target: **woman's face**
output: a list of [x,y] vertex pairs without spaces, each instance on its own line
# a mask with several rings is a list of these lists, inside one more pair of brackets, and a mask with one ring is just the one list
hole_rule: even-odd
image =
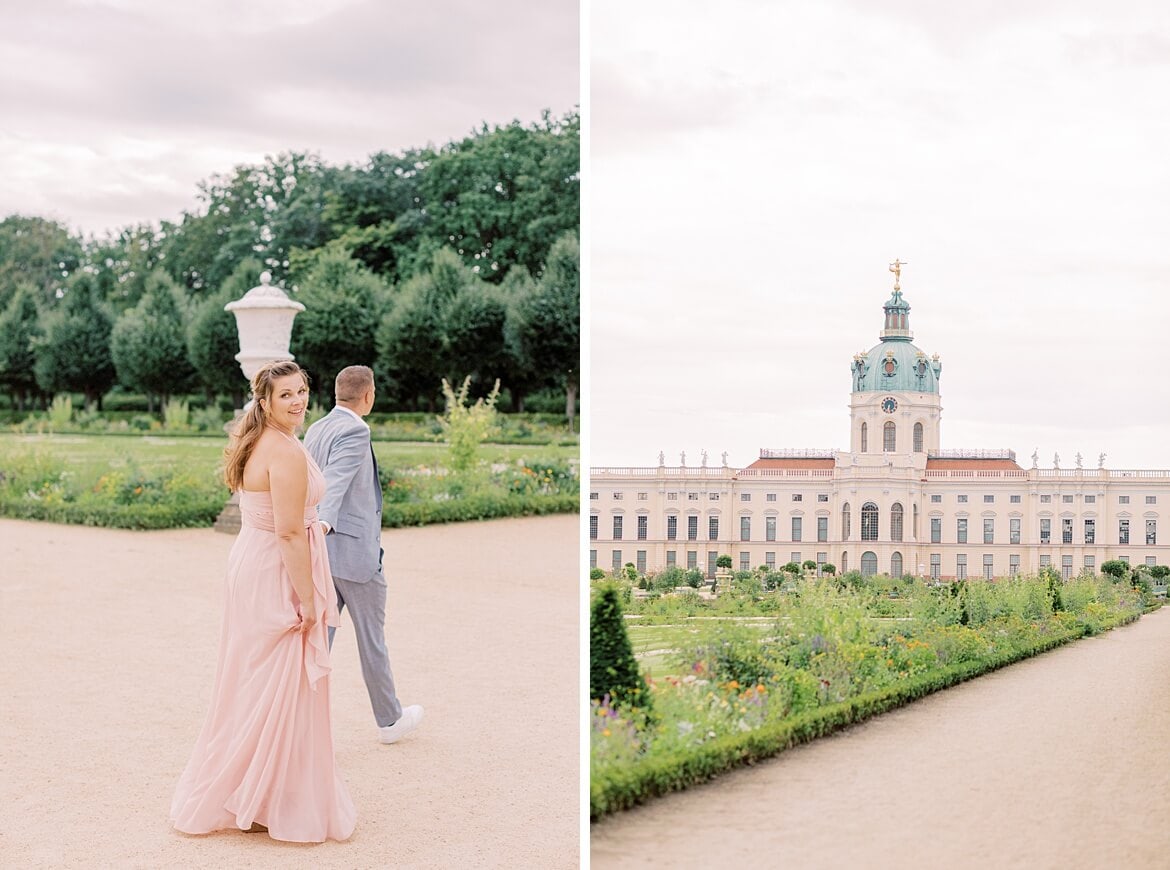
[[286,376],[274,378],[271,383],[272,389],[265,408],[269,422],[290,432],[302,424],[308,403],[308,389],[301,374],[294,373]]

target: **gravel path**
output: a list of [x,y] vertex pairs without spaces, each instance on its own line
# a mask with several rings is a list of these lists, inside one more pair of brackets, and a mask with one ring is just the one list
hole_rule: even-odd
[[383,535],[390,589],[387,641],[403,701],[424,704],[427,719],[416,734],[393,746],[379,745],[348,619],[344,619],[334,649],[333,707],[337,760],[358,811],[357,829],[349,842],[304,846],[229,831],[194,838],[174,832],[166,821],[171,797],[206,711],[216,664],[223,572],[233,538],[206,530],[133,532],[0,520],[0,866],[158,868],[576,867],[579,862],[578,519],[575,515],[388,530]]
[[650,867],[841,868],[1170,868],[1170,677],[1170,607],[1132,624],[1051,652],[940,693],[836,735],[592,826],[592,869]]

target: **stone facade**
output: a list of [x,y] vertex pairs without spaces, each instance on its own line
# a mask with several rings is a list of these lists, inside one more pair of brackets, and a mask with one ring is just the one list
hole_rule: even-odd
[[1009,450],[942,450],[941,443],[940,363],[937,355],[929,358],[910,343],[908,307],[898,287],[885,306],[886,322],[880,345],[854,358],[849,451],[766,450],[748,467],[667,465],[660,454],[658,466],[590,469],[589,540],[591,566],[609,570],[630,562],[649,573],[673,565],[699,568],[713,578],[718,555],[731,555],[735,569],[809,561],[864,573],[910,574],[946,579],[1032,573],[1049,564],[1069,577],[1113,559],[1150,564],[1170,564],[1170,471],[1085,468],[1057,469],[1022,468]]

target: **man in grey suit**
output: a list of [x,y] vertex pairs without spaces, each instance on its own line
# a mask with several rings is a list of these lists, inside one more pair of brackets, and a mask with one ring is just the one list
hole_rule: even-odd
[[[385,615],[387,586],[382,567],[381,528],[382,493],[368,425],[361,419],[370,413],[374,403],[375,389],[372,370],[364,366],[350,366],[339,372],[335,382],[335,409],[308,428],[303,443],[326,478],[326,493],[318,507],[318,516],[325,532],[329,558],[340,610],[348,606],[356,634],[362,670],[382,743],[394,743],[419,726],[423,716],[423,707],[414,705],[403,708],[397,696],[385,642]],[[332,646],[334,629],[329,628],[329,641]]]

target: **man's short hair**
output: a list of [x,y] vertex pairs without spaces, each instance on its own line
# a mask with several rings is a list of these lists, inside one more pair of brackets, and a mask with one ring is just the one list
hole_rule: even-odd
[[361,365],[354,365],[342,369],[337,375],[335,381],[335,401],[353,402],[361,398],[364,393],[374,385],[374,376],[371,368]]

